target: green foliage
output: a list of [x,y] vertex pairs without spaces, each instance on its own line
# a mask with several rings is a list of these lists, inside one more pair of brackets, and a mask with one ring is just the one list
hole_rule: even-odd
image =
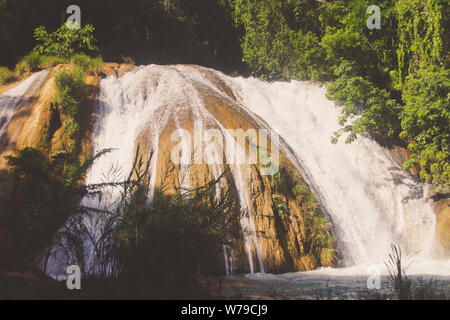
[[[217,185],[227,176],[226,172],[218,179],[197,188],[189,190],[180,189],[170,190],[166,189],[167,184],[163,181],[160,189],[156,189],[150,204],[148,193],[150,182],[150,173],[149,169],[152,155],[147,159],[142,158],[138,146],[132,169],[127,179],[122,182],[104,184],[95,186],[96,195],[101,200],[104,187],[114,187],[121,191],[120,201],[103,211],[90,209],[91,213],[75,216],[60,233],[61,247],[75,252],[72,261],[85,261],[84,243],[83,239],[99,239],[93,243],[94,254],[88,257],[94,265],[85,273],[98,277],[112,276],[120,281],[126,282],[132,296],[151,298],[160,297],[181,297],[192,294],[190,290],[198,285],[199,273],[219,273],[218,266],[223,262],[222,245],[232,245],[231,239],[242,236],[238,220],[241,213],[236,202],[236,197],[233,189],[221,189],[217,195]],[[101,217],[96,234],[101,233],[101,237],[90,235],[82,220],[90,215],[95,222],[94,216]],[[169,177],[176,168],[171,163],[162,176]]]
[[79,119],[80,109],[87,93],[87,87],[84,81],[85,74],[79,66],[72,69],[63,69],[57,73],[55,77],[56,95],[53,103],[57,105],[60,112],[63,129],[69,139],[66,148],[67,152],[74,155],[77,153],[80,142],[80,128]]
[[15,80],[16,78],[14,71],[11,70],[6,67],[0,67],[0,85],[2,85]]
[[48,33],[45,27],[41,26],[35,29],[34,33],[34,37],[38,43],[34,50],[40,54],[62,57],[68,60],[76,52],[84,50],[95,51],[99,49],[95,45],[94,31],[95,31],[93,26],[88,24],[81,28],[72,28],[65,24],[52,33]]
[[42,55],[36,52],[31,52],[18,62],[15,68],[15,71],[18,76],[31,72],[37,71],[43,68],[50,68],[67,61],[63,58],[55,56],[48,56]]
[[312,254],[319,259],[324,258],[329,261],[333,261],[336,255],[335,244],[335,239],[331,231],[331,225],[327,218],[321,213],[316,210],[312,212],[303,212],[303,217],[305,221],[306,233],[306,238],[305,247],[308,253]]
[[279,194],[273,194],[272,197],[275,206],[275,210],[280,218],[283,220],[284,220],[287,209],[287,205],[286,202],[284,202]]
[[431,65],[448,66],[450,62],[449,57],[449,53],[443,50],[449,45],[444,42],[449,40],[444,38],[445,21],[449,19],[449,9],[448,2],[444,0],[430,0],[426,1],[418,0],[400,0],[396,2],[395,8],[398,21],[399,42],[397,51],[398,55],[398,69],[396,83],[400,88],[406,77],[420,69]]
[[78,66],[87,73],[92,74],[98,74],[101,70],[103,63],[103,59],[100,57],[93,58],[85,54],[81,53],[77,54],[76,54],[71,57],[70,62],[73,63]]
[[336,81],[328,86],[328,97],[336,101],[338,105],[342,106],[342,115],[339,120],[340,124],[344,127],[336,133],[333,139],[334,143],[344,133],[348,133],[346,143],[354,142],[358,134],[366,133],[366,132],[379,134],[389,137],[395,137],[400,131],[400,122],[398,118],[398,113],[401,109],[399,104],[395,100],[391,98],[387,90],[378,88],[371,82],[363,77],[357,75],[352,65],[348,62],[343,62],[338,68],[336,73],[338,77]]
[[[160,0],[79,0],[75,3],[82,8],[82,26],[90,24],[95,26],[95,34],[102,57],[107,61],[121,62],[121,56],[129,57],[138,64],[172,64],[181,63],[202,65],[230,73],[236,71],[245,73],[246,69],[242,61],[239,39],[241,30],[234,25],[231,13],[232,9],[232,2],[228,0]],[[35,45],[30,31],[41,25],[52,32],[61,26],[63,10],[73,3],[67,0],[60,0],[56,6],[54,0],[0,0],[0,7],[0,58],[0,65],[13,66],[17,58],[33,49]]]
[[[369,0],[331,1],[315,1],[235,0],[234,5],[234,16],[236,23],[246,29],[241,43],[244,60],[250,67],[253,73],[264,78],[333,81],[328,87],[328,96],[342,106],[341,127],[331,139],[335,144],[344,133],[347,143],[352,143],[361,134],[385,137],[399,144],[408,144],[413,157],[405,165],[405,169],[419,163],[423,168],[420,176],[442,190],[449,189],[448,122],[448,69],[450,61],[449,39],[445,27],[450,21],[449,7],[445,0],[386,0],[375,3],[381,10],[381,30],[371,30],[366,27],[367,9],[372,4]],[[427,89],[421,91],[421,86]]]
[[316,28],[318,24],[317,1],[275,1],[265,0],[261,1],[237,0],[234,4],[234,16],[237,23],[245,28],[245,33],[242,45],[244,60],[250,67],[256,75],[267,77],[271,79],[284,78],[319,79],[326,71],[326,66],[322,64],[323,60],[323,53],[319,47],[319,41]]
[[281,167],[277,174],[270,177],[272,190],[273,210],[276,213],[283,223],[287,223],[290,218],[290,214],[288,206],[289,199],[293,200],[297,203],[302,215],[305,228],[305,250],[307,254],[311,254],[319,261],[326,263],[332,263],[336,257],[336,242],[332,232],[331,224],[321,211],[315,196],[304,182],[291,170],[284,167]]
[[34,52],[31,52],[31,53],[25,56],[16,66],[16,72],[20,75],[21,75],[27,72],[34,72],[39,70],[41,63],[41,57],[38,53]]
[[407,78],[405,82],[403,98],[405,105],[401,113],[402,127],[401,137],[411,142],[408,147],[411,152],[411,159],[405,163],[405,167],[407,168],[420,163],[421,170],[420,174],[422,178],[444,189],[450,188],[450,108],[450,70],[436,67],[429,67],[431,68],[422,69]]
[[[70,161],[70,156],[65,153],[60,153],[49,159],[40,151],[34,148],[27,147],[18,152],[17,156],[6,156],[11,173],[15,178],[15,192],[11,200],[11,209],[7,216],[7,223],[15,239],[20,255],[28,259],[25,263],[31,263],[42,250],[51,244],[57,231],[69,217],[77,212],[80,199],[88,193],[86,188],[81,182],[86,172],[96,157],[87,161],[84,165],[77,165]],[[73,167],[69,175],[64,168],[69,160]]]
[[[143,298],[176,298],[192,296],[192,290],[198,287],[199,274],[220,274],[223,261],[223,245],[233,246],[233,240],[242,236],[239,221],[241,213],[237,202],[234,188],[228,189],[218,188],[229,173],[227,171],[219,178],[194,189],[168,189],[167,179],[174,173],[175,167],[171,162],[162,174],[163,180],[149,200],[151,154],[148,158],[142,155],[138,145],[130,174],[124,181],[112,181],[86,187],[92,196],[99,200],[99,207],[104,209],[80,208],[78,215],[73,215],[58,234],[57,244],[67,256],[69,262],[79,262],[84,273],[92,277],[115,279],[116,285],[126,284],[122,289],[128,293],[124,296]],[[103,195],[110,192],[114,187],[120,194],[119,200],[107,206],[102,203]],[[86,241],[91,243],[93,252],[85,252]],[[82,262],[90,260],[90,269]],[[94,231],[86,225],[95,224]],[[114,176],[114,172],[110,172],[107,176]]]
[[295,196],[297,200],[301,200],[304,196],[310,192],[306,184],[299,183],[295,185],[292,190],[293,195]]
[[84,73],[81,68],[76,68],[72,70],[68,70],[64,69],[58,72],[55,77],[55,83],[57,91],[55,101],[62,106],[63,113],[71,116],[76,117],[78,110],[79,105],[85,97],[86,91],[86,86],[84,82]]
[[40,63],[40,67],[43,68],[48,69],[56,66],[60,64],[63,64],[67,62],[64,58],[56,56],[48,56],[42,55],[40,56],[41,60]]

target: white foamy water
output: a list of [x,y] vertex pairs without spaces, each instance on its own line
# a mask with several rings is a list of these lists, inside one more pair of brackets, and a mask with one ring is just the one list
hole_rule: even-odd
[[[271,297],[297,299],[364,299],[364,294],[372,294],[372,300],[375,293],[384,295],[384,299],[396,298],[391,282],[388,277],[388,271],[385,265],[358,265],[344,268],[320,268],[314,271],[279,274],[257,274],[231,277],[232,280],[237,280],[240,284],[247,283],[243,290],[243,294],[255,298]],[[422,281],[428,284],[432,282],[435,294],[443,294],[447,297],[450,293],[450,260],[442,261],[417,259],[413,256],[403,258],[403,263],[406,274],[413,283],[413,287],[420,285]],[[374,276],[380,280],[377,288],[369,287],[368,283],[373,284]],[[366,299],[371,297],[367,295]]]
[[22,105],[29,99],[33,96],[37,89],[41,87],[46,79],[49,71],[47,70],[43,70],[33,74],[26,79],[21,82],[17,85],[0,95],[0,138],[4,135],[10,122],[15,114]]
[[[345,144],[342,140],[337,144],[330,143],[333,133],[339,129],[338,119],[340,114],[339,108],[326,98],[326,88],[312,83],[295,81],[268,83],[254,79],[237,78],[228,80],[241,104],[256,115],[279,133],[292,151],[292,156],[323,207],[333,221],[335,233],[345,266],[380,264],[387,259],[391,244],[395,243],[401,246],[406,253],[417,253],[416,258],[426,264],[430,259],[435,233],[436,219],[426,195],[428,186],[421,183],[398,166],[384,149],[371,139],[360,137],[352,144]],[[447,261],[436,263],[443,266],[441,271],[450,274]]]
[[[151,180],[149,196],[151,200],[155,187],[159,140],[161,134],[168,124],[175,125],[175,129],[181,129],[180,125],[190,119],[202,124],[202,130],[213,127],[220,131],[222,137],[226,137],[227,131],[211,114],[207,109],[199,91],[199,87],[203,87],[206,80],[198,68],[183,66],[152,66],[140,67],[119,78],[111,76],[101,81],[101,87],[99,99],[99,118],[94,132],[93,145],[94,154],[104,149],[113,148],[112,152],[105,155],[95,162],[87,175],[86,184],[115,181],[124,181],[128,176],[134,159],[137,140],[139,135],[147,134],[147,140],[152,142],[154,150],[141,150],[148,154],[154,152],[151,164]],[[253,273],[255,269],[251,252],[253,245],[258,261],[258,272],[264,272],[264,267],[258,246],[255,228],[251,215],[244,215],[241,220],[242,229],[249,235],[244,237],[249,261],[250,272]],[[240,165],[232,165],[231,170],[235,180],[241,209],[250,210],[249,200]],[[109,194],[103,195],[101,207],[111,207],[120,197],[120,188],[109,189]],[[223,165],[211,165],[211,170],[214,177],[218,178],[224,170]],[[189,187],[189,180],[185,170],[181,170],[182,187]],[[83,204],[89,206],[99,206],[97,199],[84,199]],[[226,248],[224,248],[224,259],[226,264],[230,261]],[[233,266],[227,265],[227,270],[232,270]],[[244,152],[241,146],[239,151]]]

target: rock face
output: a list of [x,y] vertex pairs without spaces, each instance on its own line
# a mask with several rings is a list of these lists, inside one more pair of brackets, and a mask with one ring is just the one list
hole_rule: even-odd
[[[450,256],[450,193],[436,193],[432,190],[428,190],[427,197],[431,199],[433,211],[436,216],[436,235],[435,235],[433,252],[434,256],[439,259],[448,259]],[[386,147],[386,152],[388,152],[394,161],[400,166],[406,161],[410,159],[410,152],[405,148],[387,146],[382,140],[380,144]],[[420,167],[416,165],[409,170],[412,175],[419,177]]]
[[[0,112],[0,176],[2,177],[0,185],[0,217],[5,218],[12,206],[10,201],[13,187],[13,180],[9,177],[6,160],[4,156],[13,154],[16,150],[27,144],[26,140],[31,138],[29,130],[33,127],[41,113],[38,109],[42,105],[41,92],[44,92],[50,88],[48,84],[48,71],[44,70],[31,76],[27,79],[13,86],[9,86],[3,90],[0,96],[0,103],[1,107]],[[8,227],[4,224],[2,219],[0,223],[0,265],[5,268],[12,266],[21,264],[22,258],[16,249],[11,232]],[[35,133],[35,137],[39,137],[39,131]]]
[[450,257],[450,199],[438,199],[435,204],[434,209],[437,216],[436,235],[436,254],[438,258],[444,259]]
[[[279,137],[261,127],[255,119],[238,105],[231,89],[211,70],[194,66],[141,67],[128,72],[132,67],[125,65],[107,64],[103,71],[104,80],[100,82],[100,76],[89,76],[84,80],[90,89],[90,93],[81,110],[82,141],[79,157],[83,159],[104,148],[117,148],[117,152],[107,155],[96,163],[87,177],[87,183],[98,183],[102,174],[114,162],[122,164],[125,172],[132,164],[132,158],[137,147],[147,156],[153,151],[151,192],[163,185],[169,190],[176,187],[195,188],[218,178],[226,169],[231,172],[224,184],[237,190],[238,201],[242,211],[240,222],[242,233],[239,239],[235,239],[233,248],[224,248],[224,252],[218,254],[218,268],[224,272],[278,272],[311,270],[321,265],[330,266],[336,262],[333,256],[323,257],[312,246],[307,234],[308,226],[304,219],[322,214],[313,196],[300,174],[281,151]],[[27,146],[35,147],[53,155],[67,148],[67,134],[59,124],[58,114],[51,110],[55,92],[54,79],[55,69],[32,75],[34,90],[23,89],[23,97],[17,101],[12,118],[5,126],[5,133],[0,139],[0,151],[2,155],[0,169],[7,176],[7,167],[3,156],[11,154]],[[8,240],[7,229],[0,233],[3,240],[0,245],[0,260],[14,252],[14,245]],[[3,203],[7,203],[12,183],[5,182],[1,184]],[[167,176],[164,169],[175,161],[176,149],[181,157],[175,165],[175,170]],[[7,97],[10,91],[25,84],[26,80],[13,88],[5,91],[1,97]],[[188,162],[183,162],[185,156],[190,156]],[[186,78],[186,70],[192,75]]]
[[[0,217],[5,217],[9,214],[14,214],[15,202],[20,201],[20,195],[16,194],[18,183],[10,174],[5,156],[14,155],[18,151],[28,147],[34,147],[50,157],[67,149],[70,139],[70,133],[62,126],[61,115],[54,103],[56,91],[55,84],[55,74],[63,68],[71,68],[71,66],[60,65],[49,70],[43,70],[34,74],[23,80],[15,83],[0,87],[0,178]],[[92,124],[95,119],[94,110],[96,96],[98,92],[98,86],[101,76],[87,76],[85,80],[88,91],[80,109],[81,119],[80,123],[82,135],[80,137],[80,149],[77,153],[81,162],[91,155],[91,140]],[[0,226],[0,265],[6,268],[18,266],[22,267],[24,258],[17,250],[13,235],[1,219]],[[106,66],[104,72],[113,74],[112,67]]]

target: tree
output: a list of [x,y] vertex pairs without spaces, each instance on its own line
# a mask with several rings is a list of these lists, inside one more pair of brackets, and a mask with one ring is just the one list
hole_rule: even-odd
[[245,28],[242,44],[244,59],[254,74],[272,79],[289,79],[334,81],[327,86],[328,97],[343,107],[340,122],[342,127],[333,138],[334,143],[341,135],[346,134],[346,143],[354,142],[359,134],[367,134],[387,138],[392,142],[407,145],[412,158],[405,164],[406,168],[420,164],[422,178],[444,189],[449,188],[449,137],[448,122],[449,107],[448,94],[449,38],[445,28],[450,18],[448,0],[382,0],[377,3],[381,10],[381,30],[367,28],[366,21],[368,17],[367,9],[372,3],[367,0],[344,0],[326,1],[304,0],[234,0],[235,22]]
[[406,78],[403,98],[405,106],[401,114],[403,130],[399,136],[410,141],[408,148],[411,152],[411,159],[405,163],[405,167],[408,168],[417,164],[421,165],[421,177],[441,188],[446,189],[450,189],[450,132],[449,128],[450,120],[450,70],[436,67],[429,67],[418,71],[418,72]]
[[35,29],[34,34],[34,38],[40,43],[33,49],[41,54],[63,57],[69,59],[74,53],[85,50],[96,51],[99,49],[95,46],[94,29],[92,25],[88,24],[79,29],[70,27],[66,24],[65,24],[53,33],[48,33],[45,27],[41,26]]

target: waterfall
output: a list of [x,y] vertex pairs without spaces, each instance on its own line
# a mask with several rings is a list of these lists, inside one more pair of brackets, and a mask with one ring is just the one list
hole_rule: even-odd
[[[102,80],[99,101],[99,115],[93,140],[94,153],[106,148],[115,148],[95,163],[88,173],[87,184],[108,181],[108,172],[113,172],[123,178],[130,172],[137,141],[144,136],[154,152],[151,168],[152,176],[149,198],[154,193],[161,138],[170,123],[175,131],[189,118],[201,122],[204,128],[217,128],[225,138],[227,133],[225,129],[206,108],[199,88],[206,88],[228,99],[244,111],[254,117],[261,127],[277,131],[284,142],[279,146],[301,173],[316,196],[323,209],[331,218],[339,249],[345,266],[380,264],[387,258],[392,243],[399,244],[410,252],[419,252],[422,259],[429,259],[435,235],[436,220],[427,196],[427,187],[397,165],[386,150],[369,137],[359,137],[353,144],[346,144],[342,141],[332,145],[331,137],[339,128],[338,120],[340,113],[339,107],[326,98],[326,89],[318,84],[297,81],[269,83],[252,78],[232,78],[214,70],[193,66],[159,66],[153,65],[138,67],[119,78],[110,76]],[[232,165],[231,170],[235,180],[240,206],[248,214],[241,218],[242,229],[251,232],[244,240],[250,271],[254,273],[253,250],[258,260],[259,272],[264,272],[264,265],[250,208],[246,182],[240,165]],[[223,247],[223,253],[227,272],[233,269],[227,248]],[[113,192],[104,202],[110,206],[118,196]],[[222,166],[210,168],[216,178],[221,172]],[[211,74],[223,81],[220,85],[211,79]],[[191,184],[188,179],[183,186]]]
[[[93,144],[93,150],[94,154],[104,149],[113,148],[112,152],[105,155],[93,164],[87,175],[86,184],[92,184],[111,181],[112,176],[118,181],[123,181],[130,171],[138,139],[144,135],[146,141],[150,142],[153,150],[144,150],[148,153],[153,151],[149,197],[151,199],[155,190],[159,154],[160,138],[166,128],[172,125],[174,130],[180,129],[180,124],[191,118],[202,125],[200,129],[213,128],[218,129],[224,138],[227,134],[226,129],[219,123],[207,109],[198,88],[206,80],[202,78],[201,70],[192,67],[182,66],[160,66],[153,65],[137,68],[120,78],[110,76],[100,82],[99,111],[99,117],[94,131]],[[244,236],[246,251],[248,256],[250,273],[254,272],[252,252],[253,246],[258,262],[258,272],[264,272],[264,267],[256,235],[256,231],[250,211],[249,197],[246,188],[241,166],[237,164],[231,168],[234,177],[240,205],[244,212],[241,221],[242,231],[249,234]],[[111,207],[120,197],[119,191],[112,188],[107,195],[102,197],[102,207]],[[223,166],[217,165],[209,165],[213,175],[216,179],[223,173]],[[90,206],[98,206],[97,199],[84,199],[82,204]],[[226,262],[227,270],[232,270],[233,266],[228,264],[229,256],[224,246],[224,258]],[[182,187],[189,187],[189,179],[179,177],[182,182]],[[188,169],[181,168],[180,176]],[[237,151],[243,153],[242,147]],[[212,159],[205,159],[206,163]]]
[[21,106],[25,103],[33,96],[37,89],[41,87],[46,79],[48,74],[48,70],[43,70],[33,74],[19,84],[8,90],[0,95],[0,138],[4,135],[7,129],[10,122],[15,114]]
[[359,137],[353,144],[346,144],[342,141],[332,145],[331,140],[333,133],[339,129],[338,119],[340,114],[339,108],[326,98],[326,88],[314,83],[297,81],[268,83],[255,79],[226,79],[232,87],[239,101],[244,107],[266,122],[269,126],[278,131],[292,151],[291,154],[306,179],[315,192],[325,210],[330,216],[334,224],[335,233],[345,266],[376,264],[386,260],[392,243],[399,244],[410,252],[419,252],[423,259],[429,258],[435,234],[436,219],[426,195],[428,187],[400,168],[380,145],[368,137]]

